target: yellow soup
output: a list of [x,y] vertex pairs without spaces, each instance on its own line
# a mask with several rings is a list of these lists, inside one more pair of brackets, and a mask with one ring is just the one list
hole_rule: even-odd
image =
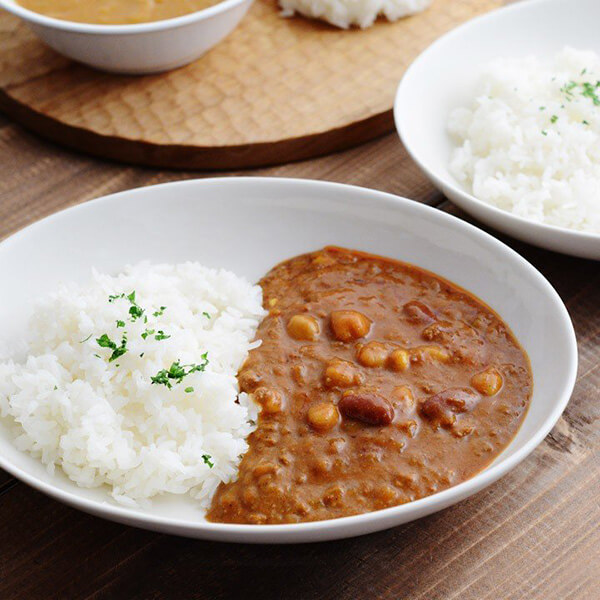
[[216,4],[221,0],[18,0],[23,7],[47,16],[69,21],[100,24],[130,24],[162,20],[176,17],[195,12]]

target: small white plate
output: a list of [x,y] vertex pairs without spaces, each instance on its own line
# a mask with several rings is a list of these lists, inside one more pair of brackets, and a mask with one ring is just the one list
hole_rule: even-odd
[[333,244],[401,259],[437,273],[476,294],[500,314],[529,353],[533,370],[534,390],[531,406],[517,437],[490,467],[470,480],[435,495],[408,504],[368,514],[320,522],[286,525],[233,525],[206,522],[192,499],[183,497],[156,500],[149,509],[127,509],[112,502],[105,489],[81,489],[60,473],[51,476],[37,460],[16,450],[7,427],[0,423],[0,467],[37,489],[61,501],[95,515],[136,526],[176,534],[223,541],[283,543],[318,541],[354,536],[388,528],[435,512],[471,495],[498,479],[525,458],[546,436],[566,406],[575,382],[577,362],[576,340],[570,318],[557,293],[536,269],[504,244],[463,221],[413,201],[362,188],[303,180],[248,178],[228,178],[171,183],[119,193],[60,212],[30,226],[0,244],[0,343],[22,332],[35,297],[56,287],[61,280],[87,281],[92,267],[111,274],[129,263],[144,259],[173,263],[188,260],[224,267],[255,281],[278,262],[295,255]]
[[474,197],[449,173],[448,166],[453,144],[447,132],[448,116],[454,108],[471,104],[478,78],[487,64],[498,57],[518,57],[530,54],[541,56],[554,54],[566,45],[600,52],[598,25],[600,21],[600,2],[595,0],[529,0],[495,11],[473,20],[443,36],[420,55],[407,71],[398,88],[394,109],[396,128],[408,152],[438,189],[459,206],[483,222],[518,239],[544,248],[591,259],[600,260],[600,234],[586,233],[533,222],[492,206]]

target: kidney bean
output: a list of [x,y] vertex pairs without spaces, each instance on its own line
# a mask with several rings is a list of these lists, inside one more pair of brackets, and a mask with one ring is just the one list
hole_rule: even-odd
[[420,403],[419,411],[422,416],[437,425],[447,428],[452,426],[455,422],[457,413],[462,413],[471,411],[475,406],[479,400],[479,395],[466,388],[450,388],[432,396]]
[[394,410],[389,401],[373,393],[358,393],[354,394],[347,394],[342,397],[338,404],[339,410],[344,417],[360,421],[372,425],[388,425],[393,421],[394,415]]
[[404,311],[411,321],[428,324],[436,320],[436,314],[426,305],[424,303],[417,300],[413,300],[405,304],[403,308]]

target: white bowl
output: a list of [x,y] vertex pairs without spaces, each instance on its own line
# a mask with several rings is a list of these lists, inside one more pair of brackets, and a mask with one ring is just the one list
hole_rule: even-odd
[[77,23],[48,17],[24,8],[13,0],[0,0],[0,7],[18,16],[47,44],[58,52],[72,59],[102,70],[125,74],[144,74],[165,71],[187,64],[198,58],[224,38],[235,28],[251,6],[253,0],[226,0],[203,10],[172,19],[131,25],[108,25]]
[[113,503],[105,489],[81,489],[60,473],[50,476],[39,461],[15,449],[8,429],[0,424],[0,467],[39,490],[63,502],[93,514],[127,524],[180,535],[224,541],[283,543],[318,541],[354,536],[388,528],[433,513],[474,494],[512,469],[540,443],[559,418],[571,395],[577,368],[576,340],[569,316],[557,293],[538,271],[510,248],[478,229],[454,217],[415,202],[376,191],[330,183],[301,180],[249,178],[225,178],[171,183],[119,193],[60,212],[28,227],[0,244],[0,280],[11,284],[0,286],[0,342],[19,335],[26,323],[33,298],[56,287],[60,280],[88,280],[92,266],[106,272],[117,272],[125,263],[145,260],[174,262],[193,259],[214,267],[222,266],[255,281],[281,260],[331,244],[353,248],[408,261],[447,278],[479,296],[503,317],[529,354],[534,378],[534,390],[530,409],[515,439],[491,466],[468,481],[437,494],[404,505],[362,515],[327,521],[286,525],[237,525],[206,522],[192,499],[185,497],[155,500],[149,509],[128,509]]
[[509,7],[500,9],[473,20],[443,36],[419,56],[407,71],[398,88],[394,109],[397,130],[408,152],[437,188],[455,203],[481,221],[516,238],[537,246],[585,258],[600,259],[600,234],[586,233],[533,222],[480,201],[466,190],[448,171],[449,159],[453,145],[447,132],[447,120],[452,109],[471,103],[478,78],[486,65],[495,58],[553,54],[566,45],[600,51],[600,40],[597,27],[600,20],[600,2],[595,0],[529,0]]

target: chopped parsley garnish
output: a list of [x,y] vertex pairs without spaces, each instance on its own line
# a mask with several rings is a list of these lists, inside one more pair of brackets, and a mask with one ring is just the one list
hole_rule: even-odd
[[590,124],[587,120],[583,120],[582,123],[582,124],[587,125],[589,126]]
[[127,352],[127,337],[124,332],[120,345],[117,345],[117,343],[110,339],[106,333],[101,336],[101,337],[96,339],[96,341],[100,347],[107,348],[113,351],[112,352],[109,358],[109,363],[115,360]]
[[[590,82],[579,82],[571,81],[561,86],[560,91],[567,96],[565,97],[570,103],[575,96],[575,92],[578,91],[582,97],[590,98],[595,106],[600,106],[600,97],[598,94],[598,88],[600,88],[600,81],[598,81],[594,84]],[[582,75],[587,71],[584,69]]]
[[205,311],[201,313],[203,314],[202,315],[209,319],[211,319],[211,315],[207,312]]
[[89,336],[79,342],[80,343],[84,343],[89,340],[92,336],[93,335],[92,332]]
[[558,120],[558,116],[556,115],[552,115],[551,119],[550,119],[552,124],[556,123]]
[[155,336],[155,340],[160,341],[167,339],[171,337],[170,335],[166,335],[163,330],[158,330],[157,336],[156,334]]
[[544,106],[540,106],[539,109],[541,111],[543,111],[547,108]]
[[165,306],[161,306],[159,310],[155,311],[153,314],[154,317],[162,316],[167,307]]
[[131,317],[131,321],[134,322],[138,319],[142,317],[144,313],[144,309],[143,309],[137,305],[132,305],[129,309],[129,314]]
[[125,322],[121,320],[117,320],[116,323],[117,327],[120,328],[124,328],[125,326]]
[[203,372],[209,363],[208,357],[208,353],[204,353],[201,357],[203,362],[199,364],[181,365],[179,360],[172,363],[169,369],[163,369],[154,376],[151,377],[152,384],[165,385],[168,389],[172,389],[173,385],[181,383],[185,377],[195,372]]
[[589,98],[592,100],[595,106],[600,106],[600,98],[597,93],[597,89],[600,85],[600,82],[598,82],[594,85],[588,82],[581,84],[584,90],[581,92],[582,96]]
[[141,335],[141,336],[144,340],[155,333],[155,330],[153,329],[146,329]]
[[190,393],[194,392],[194,388],[192,387],[186,387],[184,391],[186,392],[184,393]]
[[548,134],[549,133],[545,130],[542,130],[542,135],[547,136]]
[[[127,299],[131,305],[128,312],[131,318],[130,320],[134,322],[138,319],[144,316],[145,310],[138,305],[136,301],[136,294],[135,290],[128,294],[122,293],[109,296],[109,302],[111,303],[119,299]],[[147,321],[147,317],[144,317],[146,323]]]
[[210,459],[212,459],[211,455],[205,454],[203,454],[202,457],[203,460],[206,465],[210,467],[208,468],[213,468],[214,466],[214,462]]

